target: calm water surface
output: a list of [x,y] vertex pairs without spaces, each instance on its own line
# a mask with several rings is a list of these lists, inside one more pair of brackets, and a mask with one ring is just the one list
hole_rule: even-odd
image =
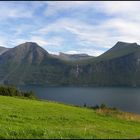
[[140,88],[135,88],[119,87],[121,88],[115,87],[91,87],[53,87],[33,86],[23,86],[19,88],[26,91],[29,90],[33,90],[40,99],[45,99],[60,102],[70,104],[78,105],[83,106],[84,104],[85,103],[90,106],[99,105],[102,103],[104,103],[110,107],[116,107],[122,110],[129,112],[133,112],[138,113],[140,114]]

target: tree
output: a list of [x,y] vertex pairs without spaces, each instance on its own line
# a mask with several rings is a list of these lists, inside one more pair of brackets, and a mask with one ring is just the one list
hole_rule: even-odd
[[85,108],[87,106],[85,102],[84,105]]
[[108,108],[107,107],[103,102],[100,107],[102,109]]

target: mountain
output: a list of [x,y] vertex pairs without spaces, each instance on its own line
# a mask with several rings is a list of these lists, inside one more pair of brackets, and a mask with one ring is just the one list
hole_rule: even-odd
[[118,42],[110,49],[104,53],[99,56],[98,59],[102,59],[102,60],[106,59],[110,59],[123,56],[133,52],[135,52],[140,49],[140,45],[136,44],[138,43],[134,43],[120,42],[121,41]]
[[[140,46],[136,43],[117,42],[114,46],[103,54],[97,57],[91,57],[87,59],[86,57],[90,57],[85,54],[71,55],[60,53],[59,57],[53,56],[55,55],[50,54],[40,46],[33,42],[26,42],[8,50],[0,55],[0,83],[9,84],[20,85],[27,84],[56,86],[57,85],[61,86],[64,85],[69,86],[67,85],[76,86],[140,86]],[[68,60],[69,61],[64,61],[64,58]]]
[[84,60],[91,58],[93,58],[93,56],[90,56],[86,54],[68,54],[60,52],[59,55],[51,55],[54,56],[56,58],[66,61],[71,61]]
[[52,57],[47,51],[42,48],[37,44],[33,42],[28,42],[21,44],[7,51],[1,55],[0,56],[0,82],[6,84],[42,84],[55,85],[60,83],[61,81],[60,79],[66,72],[64,68],[66,65],[65,63],[60,60]]
[[28,42],[21,44],[7,51],[1,55],[0,63],[3,63],[4,60],[7,64],[8,60],[11,64],[12,62],[15,63],[34,63],[38,62],[38,63],[42,61],[45,56],[48,55],[47,51],[46,51],[37,44],[33,42]]
[[[82,75],[82,78],[87,80],[86,81],[88,82],[84,83],[88,85],[107,86],[133,86],[140,85],[140,46],[135,43],[131,43],[119,42],[118,43],[106,52],[100,56],[95,59],[97,60],[83,65],[80,70],[79,75]],[[85,71],[84,73],[83,71],[84,69]]]
[[0,46],[0,55],[8,50],[10,48],[7,48]]

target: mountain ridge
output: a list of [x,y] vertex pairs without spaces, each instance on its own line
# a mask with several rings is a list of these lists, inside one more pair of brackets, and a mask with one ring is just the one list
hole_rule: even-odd
[[69,54],[61,52],[59,52],[59,55],[54,55],[50,54],[54,57],[65,61],[71,61],[84,60],[91,58],[95,57],[93,56],[91,56],[87,54],[82,53],[78,54]]
[[136,52],[138,50],[140,50],[140,45],[139,45],[136,43],[130,43],[118,41],[114,46],[99,56],[99,58],[101,58],[105,59],[118,57],[129,54],[129,53]]
[[0,55],[9,50],[11,48],[5,48],[7,47],[0,46]]
[[50,54],[40,46],[33,42],[27,42],[14,47],[0,55],[0,82],[4,84],[27,85],[31,84],[36,85],[60,86],[101,86],[132,86],[134,85],[139,86],[140,84],[140,46],[136,43],[130,43],[120,42],[116,43],[113,47],[101,55],[97,57],[92,57],[87,59],[71,61],[66,61],[55,57]]

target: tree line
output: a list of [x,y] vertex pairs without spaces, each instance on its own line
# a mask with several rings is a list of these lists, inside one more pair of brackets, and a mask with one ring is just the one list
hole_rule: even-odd
[[35,93],[32,91],[21,91],[16,88],[17,87],[11,86],[7,86],[1,85],[0,88],[0,95],[7,96],[17,96],[31,98],[36,98]]

